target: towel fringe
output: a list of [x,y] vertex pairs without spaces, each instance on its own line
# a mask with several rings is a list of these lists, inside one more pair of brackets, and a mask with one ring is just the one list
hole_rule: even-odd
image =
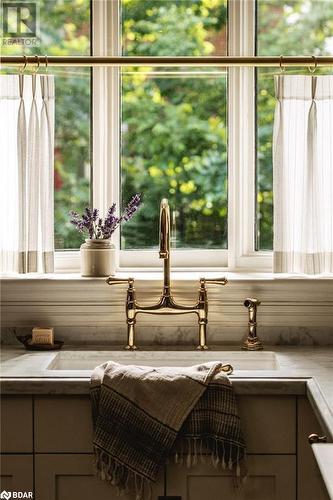
[[[233,479],[235,488],[242,488],[247,478],[247,472],[245,462],[246,456],[242,447],[224,440],[220,440],[213,437],[209,437],[203,438],[195,436],[191,437],[187,436],[177,442],[177,449],[174,454],[174,462],[180,465],[185,464],[188,468],[198,463],[198,457],[201,463],[206,463],[206,458],[210,456],[211,463],[216,469],[219,465],[223,470],[228,469],[233,471]],[[135,500],[152,500],[152,484],[150,480],[132,471],[105,452],[97,447],[94,447],[94,466],[97,476],[115,486],[117,496],[122,496],[129,493],[130,489],[130,483],[134,484]]]
[[189,467],[190,469],[192,461],[191,444],[191,439],[189,438],[187,439],[188,449],[186,461],[186,465],[188,469]]
[[202,450],[203,446],[203,441],[201,437],[200,439],[199,451],[200,455],[200,462],[203,463],[204,458]]
[[214,437],[206,437],[204,438],[195,436],[191,437],[187,436],[177,441],[176,449],[173,456],[174,462],[179,465],[185,464],[187,468],[202,463],[206,463],[206,460],[209,456],[212,464],[216,468],[220,467],[224,470],[228,470],[233,471],[234,478],[238,486],[243,483],[247,475],[245,464],[245,459],[244,448],[228,441],[218,439]]
[[192,466],[197,465],[198,461],[198,455],[197,444],[198,438],[194,438],[193,445],[193,449]]
[[94,449],[94,467],[96,475],[101,479],[108,482],[116,488],[116,495],[120,497],[130,493],[130,482],[134,483],[135,496],[135,500],[152,500],[152,485],[150,480],[132,471],[119,462],[108,454],[96,447]]

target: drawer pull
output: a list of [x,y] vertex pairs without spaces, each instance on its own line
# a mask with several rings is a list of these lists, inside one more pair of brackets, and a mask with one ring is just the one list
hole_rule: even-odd
[[310,434],[308,438],[308,441],[311,445],[317,443],[326,443],[327,441],[327,437],[325,436],[318,436],[318,434],[313,433],[315,434]]

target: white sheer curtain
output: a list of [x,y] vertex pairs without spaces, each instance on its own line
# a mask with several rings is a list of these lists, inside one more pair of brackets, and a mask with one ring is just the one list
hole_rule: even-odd
[[274,272],[293,273],[316,274],[333,272],[333,76],[312,76],[280,75],[275,77],[275,84],[277,101],[275,113],[273,149],[274,197]]
[[5,272],[52,272],[54,252],[53,233],[53,223],[54,219],[53,208],[54,132],[54,77],[50,75],[0,75],[0,149],[1,153],[0,174],[1,239],[0,244],[0,271]]

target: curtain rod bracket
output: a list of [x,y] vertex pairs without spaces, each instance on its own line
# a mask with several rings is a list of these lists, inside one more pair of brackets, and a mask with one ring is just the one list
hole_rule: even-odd
[[313,74],[316,71],[318,63],[317,60],[316,56],[313,55],[312,57],[314,62],[314,67],[312,68],[309,66],[308,68],[309,72]]
[[279,62],[280,72],[283,73],[285,72],[286,68],[287,67],[283,66],[282,67],[283,55],[280,55]]

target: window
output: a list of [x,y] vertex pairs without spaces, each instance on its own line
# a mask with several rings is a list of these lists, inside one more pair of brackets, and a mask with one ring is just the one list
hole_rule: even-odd
[[[56,250],[77,250],[57,252],[58,270],[74,270],[79,261],[77,251],[83,239],[69,224],[69,209],[81,210],[90,203],[104,211],[113,201],[124,205],[135,191],[143,194],[144,206],[115,238],[120,268],[135,267],[161,267],[155,248],[158,242],[158,216],[160,199],[168,196],[172,210],[172,230],[173,266],[180,268],[227,268],[231,270],[271,270],[273,233],[272,160],[272,132],[275,102],[273,77],[278,69],[204,67],[128,67],[118,68],[51,68],[56,75],[55,226]],[[95,55],[153,56],[284,55],[333,54],[333,3],[328,0],[99,0],[40,0],[40,45],[28,49],[20,46],[2,47],[2,54]]]
[[[70,68],[63,67],[50,69],[49,72],[56,75],[55,140],[55,175],[54,179],[55,223],[55,249],[78,249],[82,238],[70,224],[68,218],[68,212],[75,207],[79,210],[90,204],[90,98],[91,80],[89,68]],[[1,55],[20,54],[33,55],[90,55],[90,0],[39,0],[38,4],[39,24],[39,38],[36,46],[14,44],[1,46]],[[45,69],[40,67],[41,72]]]

